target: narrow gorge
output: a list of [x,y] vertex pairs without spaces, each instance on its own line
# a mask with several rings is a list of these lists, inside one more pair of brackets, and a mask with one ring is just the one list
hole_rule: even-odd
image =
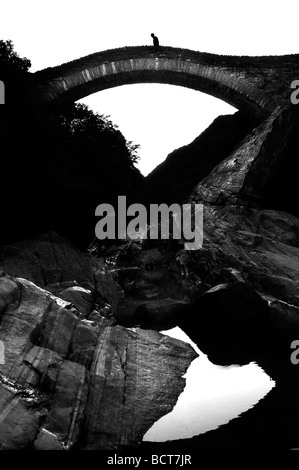
[[[297,424],[299,382],[298,367],[291,360],[293,341],[299,340],[299,215],[297,201],[299,162],[299,115],[296,107],[285,102],[275,103],[279,87],[275,91],[263,109],[263,98],[254,94],[244,101],[244,108],[229,116],[220,116],[193,142],[175,151],[146,178],[137,171],[124,138],[107,120],[92,117],[85,108],[62,103],[58,111],[32,100],[32,84],[36,84],[36,75],[26,72],[23,87],[29,92],[31,107],[23,107],[27,94],[13,101],[11,89],[7,86],[7,99],[12,108],[0,117],[2,199],[4,198],[0,239],[0,337],[3,353],[0,363],[0,450],[98,450],[171,453],[179,448],[181,453],[203,450],[276,449],[286,450],[299,447]],[[225,377],[235,371],[253,370],[267,381],[264,391],[235,412],[189,436],[177,433],[174,438],[153,442],[145,437],[159,420],[172,412],[187,389],[188,372],[202,355]],[[127,195],[128,201],[143,203],[203,203],[203,246],[198,250],[186,251],[182,240],[98,240],[94,239],[95,209],[100,202],[115,203],[119,194]],[[73,70],[68,83],[82,91],[78,76]],[[198,380],[194,394],[199,396],[207,384]],[[170,336],[175,328],[181,328],[182,339]],[[37,78],[62,70],[45,69]],[[100,150],[99,156],[94,154],[94,141]],[[225,87],[226,97],[232,98],[229,89]],[[213,83],[220,94],[222,85]],[[101,141],[96,140],[101,126]],[[269,84],[262,72],[259,77]],[[253,71],[247,69],[251,82]],[[119,73],[119,80],[129,78]],[[247,112],[250,107],[260,112]]]

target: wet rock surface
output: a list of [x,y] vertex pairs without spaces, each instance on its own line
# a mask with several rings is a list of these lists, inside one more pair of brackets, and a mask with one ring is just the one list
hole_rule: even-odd
[[[104,277],[101,283],[101,289],[97,289],[101,261],[93,260],[96,265],[94,285],[92,291],[79,286],[63,289],[65,282],[60,293],[57,283],[54,290],[58,296],[26,279],[18,277],[12,277],[2,271],[0,279],[1,306],[0,340],[4,343],[5,361],[0,366],[0,449],[25,449],[48,450],[77,449],[118,450],[125,446],[137,446],[143,435],[155,421],[172,409],[185,384],[183,376],[191,362],[197,355],[191,346],[151,330],[133,329],[117,326],[107,307],[107,297],[102,298],[103,305],[101,311],[91,307],[94,297],[98,302],[103,292]],[[55,252],[62,248],[57,241],[52,246]],[[113,299],[113,288],[109,294],[107,285],[104,292]],[[24,275],[23,260],[21,260],[20,274]],[[19,267],[17,262],[13,267],[15,274]],[[109,286],[115,285],[111,276]],[[82,255],[83,262],[87,258]]]
[[[152,423],[171,410],[184,387],[185,381],[182,377],[186,370],[187,366],[197,355],[190,346],[155,332],[139,329],[133,330],[126,330],[122,327],[115,326],[104,329],[102,334],[99,338],[91,368],[91,384],[86,411],[87,417],[86,428],[86,449],[118,449],[124,446],[133,446],[140,442],[144,433],[148,430]],[[114,405],[119,402],[123,404],[121,411]],[[167,398],[164,396],[167,389]],[[154,385],[159,383],[158,387]]]

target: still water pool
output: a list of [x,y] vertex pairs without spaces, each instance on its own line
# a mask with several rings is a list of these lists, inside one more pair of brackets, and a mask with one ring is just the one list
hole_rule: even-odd
[[204,433],[227,423],[255,405],[275,386],[275,382],[254,362],[244,366],[233,365],[225,367],[212,364],[207,358],[181,329],[177,327],[160,333],[162,333],[189,343],[199,355],[191,364],[185,375],[186,385],[173,410],[155,423],[144,436],[143,440],[157,442],[187,438]]

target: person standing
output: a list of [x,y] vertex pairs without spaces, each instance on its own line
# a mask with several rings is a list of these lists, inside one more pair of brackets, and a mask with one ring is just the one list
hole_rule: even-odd
[[159,46],[159,41],[157,35],[156,37],[154,33],[152,33],[151,36],[153,39],[153,45],[156,51],[158,50]]

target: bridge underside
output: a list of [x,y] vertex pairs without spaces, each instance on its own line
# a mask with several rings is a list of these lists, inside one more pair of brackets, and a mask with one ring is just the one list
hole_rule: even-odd
[[[66,90],[51,100],[52,103],[64,104],[69,102],[73,102],[95,93],[108,89],[125,85],[147,83],[166,84],[185,87],[208,94],[224,101],[247,114],[263,119],[272,112],[275,108],[270,102],[267,110],[258,104],[249,97],[241,94],[226,85],[208,79],[203,77],[195,77],[181,72],[159,71],[148,71],[145,75],[143,71],[135,71],[134,73],[130,72],[123,72],[116,75],[111,75],[97,78],[89,82],[85,82]],[[255,94],[259,101],[265,102],[265,97],[257,92]]]

